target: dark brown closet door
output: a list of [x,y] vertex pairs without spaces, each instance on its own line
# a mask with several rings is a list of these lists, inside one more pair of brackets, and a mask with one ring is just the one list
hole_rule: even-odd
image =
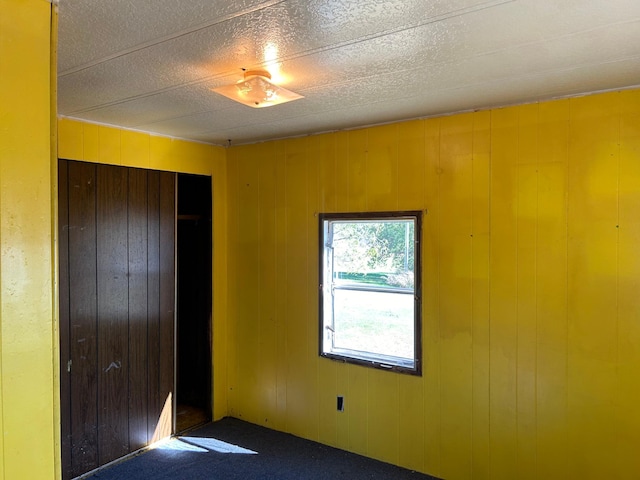
[[173,377],[175,262],[175,174],[60,160],[59,167],[61,401],[63,477],[72,478],[107,463],[171,433]]

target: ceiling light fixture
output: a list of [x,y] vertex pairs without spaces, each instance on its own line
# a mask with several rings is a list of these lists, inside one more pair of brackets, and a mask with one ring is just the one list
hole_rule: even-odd
[[244,79],[234,84],[219,87],[211,90],[245,105],[255,108],[263,108],[299,99],[304,97],[274,84],[270,81],[272,76],[266,70],[252,70],[244,72]]

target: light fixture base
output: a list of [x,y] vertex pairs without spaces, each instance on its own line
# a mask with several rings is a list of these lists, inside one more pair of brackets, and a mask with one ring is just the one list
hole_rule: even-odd
[[218,87],[211,90],[213,91],[252,108],[263,108],[300,99],[305,97],[273,84],[270,80],[271,76],[266,70],[249,70],[244,72],[244,79],[234,84]]

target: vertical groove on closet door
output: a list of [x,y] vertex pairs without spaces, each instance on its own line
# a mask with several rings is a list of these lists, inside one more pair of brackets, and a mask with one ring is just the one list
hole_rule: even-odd
[[148,442],[147,379],[147,325],[148,319],[147,289],[148,285],[147,254],[148,243],[147,230],[148,217],[147,204],[147,171],[139,169],[130,169],[128,187],[128,279],[129,297],[128,301],[129,355],[129,442],[131,451],[145,446]]
[[59,265],[59,325],[61,373],[60,377],[61,433],[62,470],[65,474],[64,479],[70,478],[71,468],[71,421],[70,410],[71,406],[70,395],[70,374],[67,367],[70,359],[69,328],[69,225],[68,178],[68,162],[61,159],[59,163],[58,176],[59,180],[58,195],[59,215],[58,219]]
[[97,421],[98,415],[97,350],[97,310],[96,231],[96,165],[82,163],[70,162],[68,170],[68,189],[69,211],[68,215],[69,265],[69,333],[71,366],[70,387],[70,400],[73,413],[70,419],[71,437],[71,477],[98,467],[98,442]]
[[159,359],[159,315],[160,283],[160,234],[159,223],[160,185],[160,174],[156,171],[149,171],[148,176],[148,206],[148,234],[147,265],[148,275],[147,279],[148,291],[147,305],[148,309],[147,341],[148,355],[148,441],[153,440],[162,408],[159,398],[159,374],[160,370]]
[[128,173],[126,168],[100,165],[97,168],[97,247],[98,293],[98,431],[99,463],[104,464],[129,453],[128,412],[128,297],[127,200],[127,185]]
[[163,429],[159,432],[160,438],[170,435],[172,431],[171,403],[174,380],[174,324],[175,292],[175,173],[163,172],[160,175],[160,265],[160,343],[159,359],[160,371],[160,402],[164,408],[163,415]]

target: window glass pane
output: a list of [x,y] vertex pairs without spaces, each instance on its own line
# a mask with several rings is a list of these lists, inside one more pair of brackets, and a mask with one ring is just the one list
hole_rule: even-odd
[[335,327],[334,348],[354,350],[382,355],[388,355],[410,359],[414,359],[414,300],[413,295],[394,293],[336,289],[334,293],[334,303]]

